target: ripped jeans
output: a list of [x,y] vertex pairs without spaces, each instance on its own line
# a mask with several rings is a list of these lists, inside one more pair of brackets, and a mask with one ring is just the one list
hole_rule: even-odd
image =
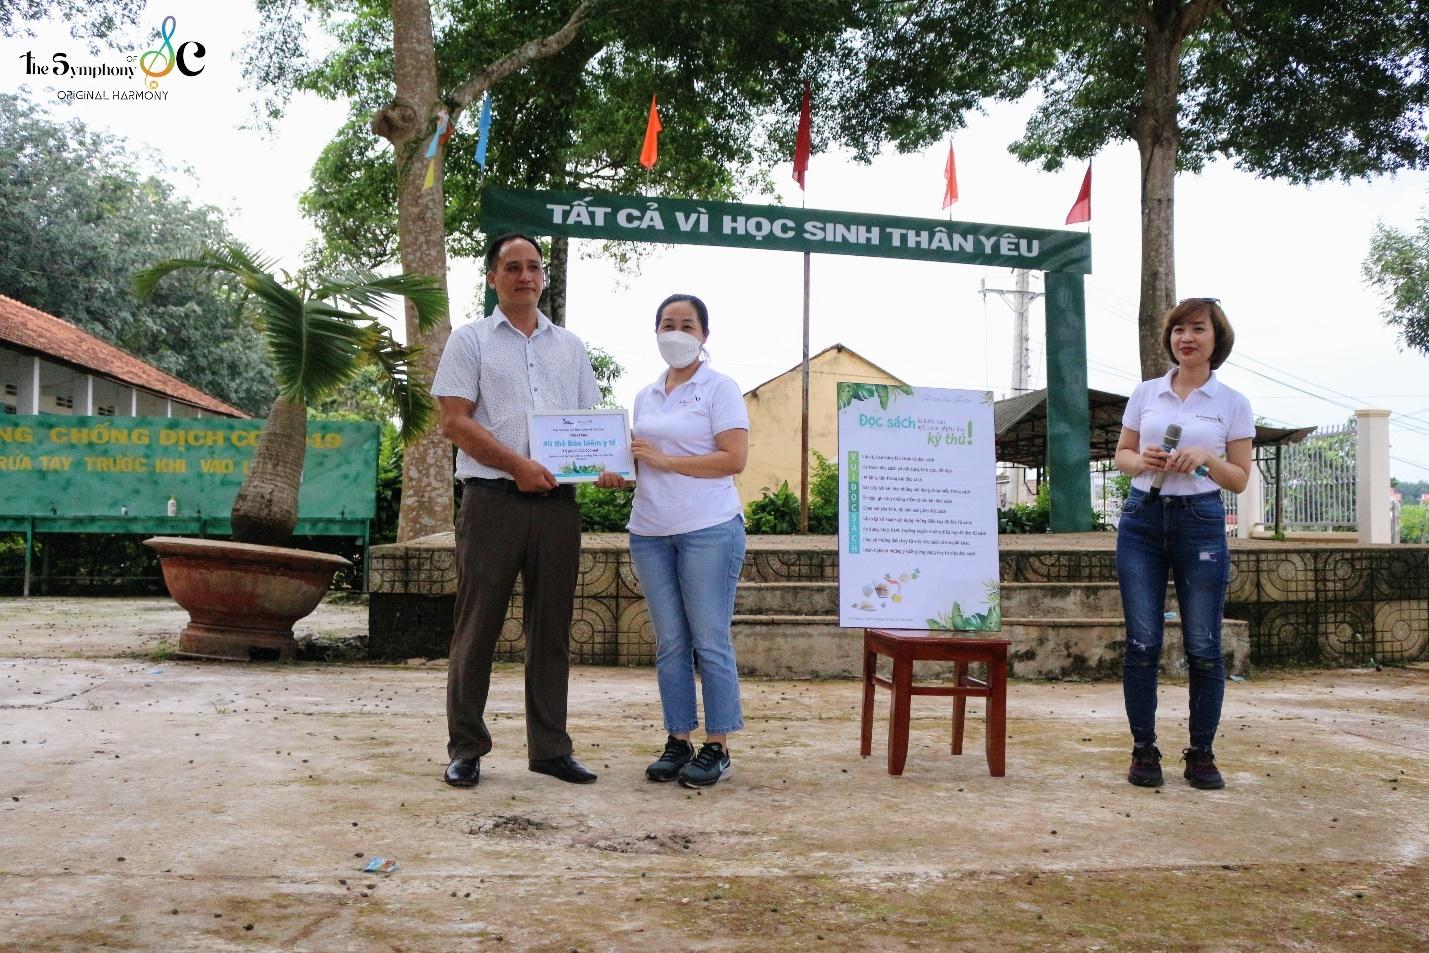
[[1175,585],[1189,675],[1190,709],[1189,733],[1191,746],[1211,748],[1216,734],[1224,695],[1225,671],[1221,645],[1221,627],[1230,569],[1223,508],[1219,492],[1148,499],[1146,492],[1133,489],[1123,508],[1118,528],[1116,560],[1127,634],[1123,665],[1123,688],[1127,714],[1134,742],[1139,745],[1154,742],[1159,657],[1163,641],[1166,586],[1168,569]]

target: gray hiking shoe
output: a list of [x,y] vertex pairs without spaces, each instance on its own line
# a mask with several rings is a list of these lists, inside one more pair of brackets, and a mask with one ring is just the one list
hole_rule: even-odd
[[647,767],[646,775],[649,780],[660,782],[674,781],[682,768],[693,760],[695,755],[692,745],[688,740],[679,739],[672,735],[668,735],[664,750],[659,759]]
[[699,788],[712,786],[731,773],[731,760],[724,746],[720,743],[706,742],[692,761],[680,769],[678,777],[681,784],[686,787]]

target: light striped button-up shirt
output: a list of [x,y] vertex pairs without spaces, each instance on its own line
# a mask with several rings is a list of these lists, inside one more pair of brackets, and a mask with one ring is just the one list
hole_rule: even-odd
[[[499,307],[488,317],[454,329],[442,354],[430,392],[437,397],[458,397],[475,402],[472,418],[509,449],[529,457],[528,411],[552,411],[593,408],[600,400],[599,388],[585,346],[578,336],[540,314],[536,331],[529,338],[513,327]],[[512,478],[510,473],[482,464],[459,448],[455,468],[456,477]]]

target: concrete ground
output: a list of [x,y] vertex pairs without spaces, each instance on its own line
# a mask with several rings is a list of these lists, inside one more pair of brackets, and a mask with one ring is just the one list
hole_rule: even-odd
[[[0,950],[316,951],[523,950],[929,950],[1420,951],[1429,942],[1429,668],[1265,673],[1229,686],[1218,752],[1229,783],[1223,792],[1194,791],[1171,769],[1164,789],[1142,790],[1124,783],[1128,746],[1118,684],[1016,682],[1011,688],[1007,777],[989,778],[981,753],[983,719],[975,703],[965,756],[950,756],[945,700],[916,699],[908,770],[900,779],[886,775],[881,729],[870,760],[857,756],[858,686],[852,682],[745,681],[746,729],[733,743],[735,777],[704,793],[644,782],[641,771],[664,741],[652,672],[584,667],[573,672],[569,721],[579,757],[602,774],[595,786],[575,787],[526,771],[519,666],[498,666],[490,710],[497,744],[474,791],[444,787],[443,663],[385,666],[190,663],[167,658],[159,640],[182,624],[182,614],[154,600],[0,599]],[[1186,686],[1170,682],[1162,690],[1162,736],[1169,769],[1183,742]],[[360,632],[363,607],[326,604],[306,625],[309,632]],[[390,875],[360,872],[377,855],[400,863]]]

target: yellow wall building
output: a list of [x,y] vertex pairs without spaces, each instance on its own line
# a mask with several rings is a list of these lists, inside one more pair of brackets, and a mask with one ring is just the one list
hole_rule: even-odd
[[[787,480],[793,493],[798,494],[800,481],[801,364],[749,391],[744,396],[751,424],[748,461],[744,472],[734,478],[744,505],[761,496],[764,488],[774,489]],[[810,356],[809,447],[833,461],[838,447],[836,388],[838,382],[901,384],[905,383],[840,343]]]

